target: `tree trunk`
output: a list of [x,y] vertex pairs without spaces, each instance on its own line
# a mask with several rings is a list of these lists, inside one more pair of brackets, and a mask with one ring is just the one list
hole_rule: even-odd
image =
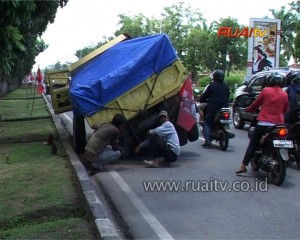
[[0,97],[5,97],[7,94],[9,89],[8,88],[8,82],[5,80],[4,80],[0,82]]

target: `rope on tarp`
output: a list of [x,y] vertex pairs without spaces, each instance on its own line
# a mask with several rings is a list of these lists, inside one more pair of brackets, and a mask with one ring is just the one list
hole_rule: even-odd
[[127,111],[139,113],[146,112],[147,108],[148,108],[150,99],[154,90],[154,88],[156,84],[158,77],[158,75],[156,75],[154,83],[151,89],[150,90],[150,91],[145,104],[144,103],[144,107],[141,111],[141,109],[133,109],[123,108],[107,107],[103,108],[106,110],[114,110]]

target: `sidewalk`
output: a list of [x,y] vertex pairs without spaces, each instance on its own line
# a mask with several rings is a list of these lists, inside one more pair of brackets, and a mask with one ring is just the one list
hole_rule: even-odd
[[[119,234],[112,222],[109,215],[105,209],[101,198],[96,191],[85,170],[71,146],[67,135],[57,116],[49,114],[48,107],[51,113],[51,105],[40,96],[33,97],[31,89],[18,89],[0,100],[0,112],[1,116],[0,123],[0,193],[1,197],[0,204],[0,239],[97,239],[102,238],[119,239]],[[53,134],[58,153],[53,155],[53,147],[47,144],[49,134]]]

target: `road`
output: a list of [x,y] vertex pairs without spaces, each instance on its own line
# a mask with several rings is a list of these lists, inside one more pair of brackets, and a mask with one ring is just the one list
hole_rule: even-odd
[[[115,164],[108,166],[108,171],[95,174],[92,178],[109,201],[119,222],[129,238],[140,239],[260,239],[294,239],[299,238],[300,230],[298,226],[300,222],[300,204],[298,200],[300,196],[300,173],[294,164],[287,169],[287,175],[284,183],[280,187],[272,185],[264,172],[254,172],[250,170],[242,176],[236,176],[235,172],[239,167],[248,143],[246,127],[244,131],[231,128],[236,137],[229,142],[229,149],[225,152],[221,151],[217,145],[213,145],[213,149],[203,149],[200,144],[204,141],[200,139],[182,147],[180,158],[169,168],[145,168],[142,162],[136,159],[121,160]],[[64,114],[60,114],[65,122],[70,122]],[[72,127],[68,127],[71,132]],[[88,129],[88,134],[92,133]]]

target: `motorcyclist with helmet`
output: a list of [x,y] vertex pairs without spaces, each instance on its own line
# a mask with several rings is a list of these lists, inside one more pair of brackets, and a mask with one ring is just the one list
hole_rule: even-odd
[[225,82],[224,84],[224,79],[225,75],[223,70],[217,68],[211,75],[212,81],[207,87],[203,93],[200,97],[200,103],[204,103],[207,102],[206,113],[204,118],[203,135],[204,133],[205,142],[202,146],[206,148],[211,148],[211,144],[212,138],[211,134],[212,130],[213,121],[216,114],[221,108],[229,106],[229,98],[230,92],[229,87]]
[[292,124],[298,121],[300,121],[300,72],[296,72],[292,71],[286,75],[285,79],[288,86],[286,90],[288,96],[290,107],[289,111],[285,114],[285,119],[288,124]]
[[246,108],[245,112],[254,112],[261,107],[261,109],[257,118],[257,123],[254,130],[239,170],[235,172],[237,174],[246,173],[247,171],[246,165],[247,166],[254,155],[259,146],[260,140],[265,131],[271,126],[285,123],[284,116],[285,112],[289,109],[289,105],[287,93],[282,90],[283,80],[281,76],[277,73],[271,73],[266,80],[266,86],[261,92],[256,99],[250,106]]

